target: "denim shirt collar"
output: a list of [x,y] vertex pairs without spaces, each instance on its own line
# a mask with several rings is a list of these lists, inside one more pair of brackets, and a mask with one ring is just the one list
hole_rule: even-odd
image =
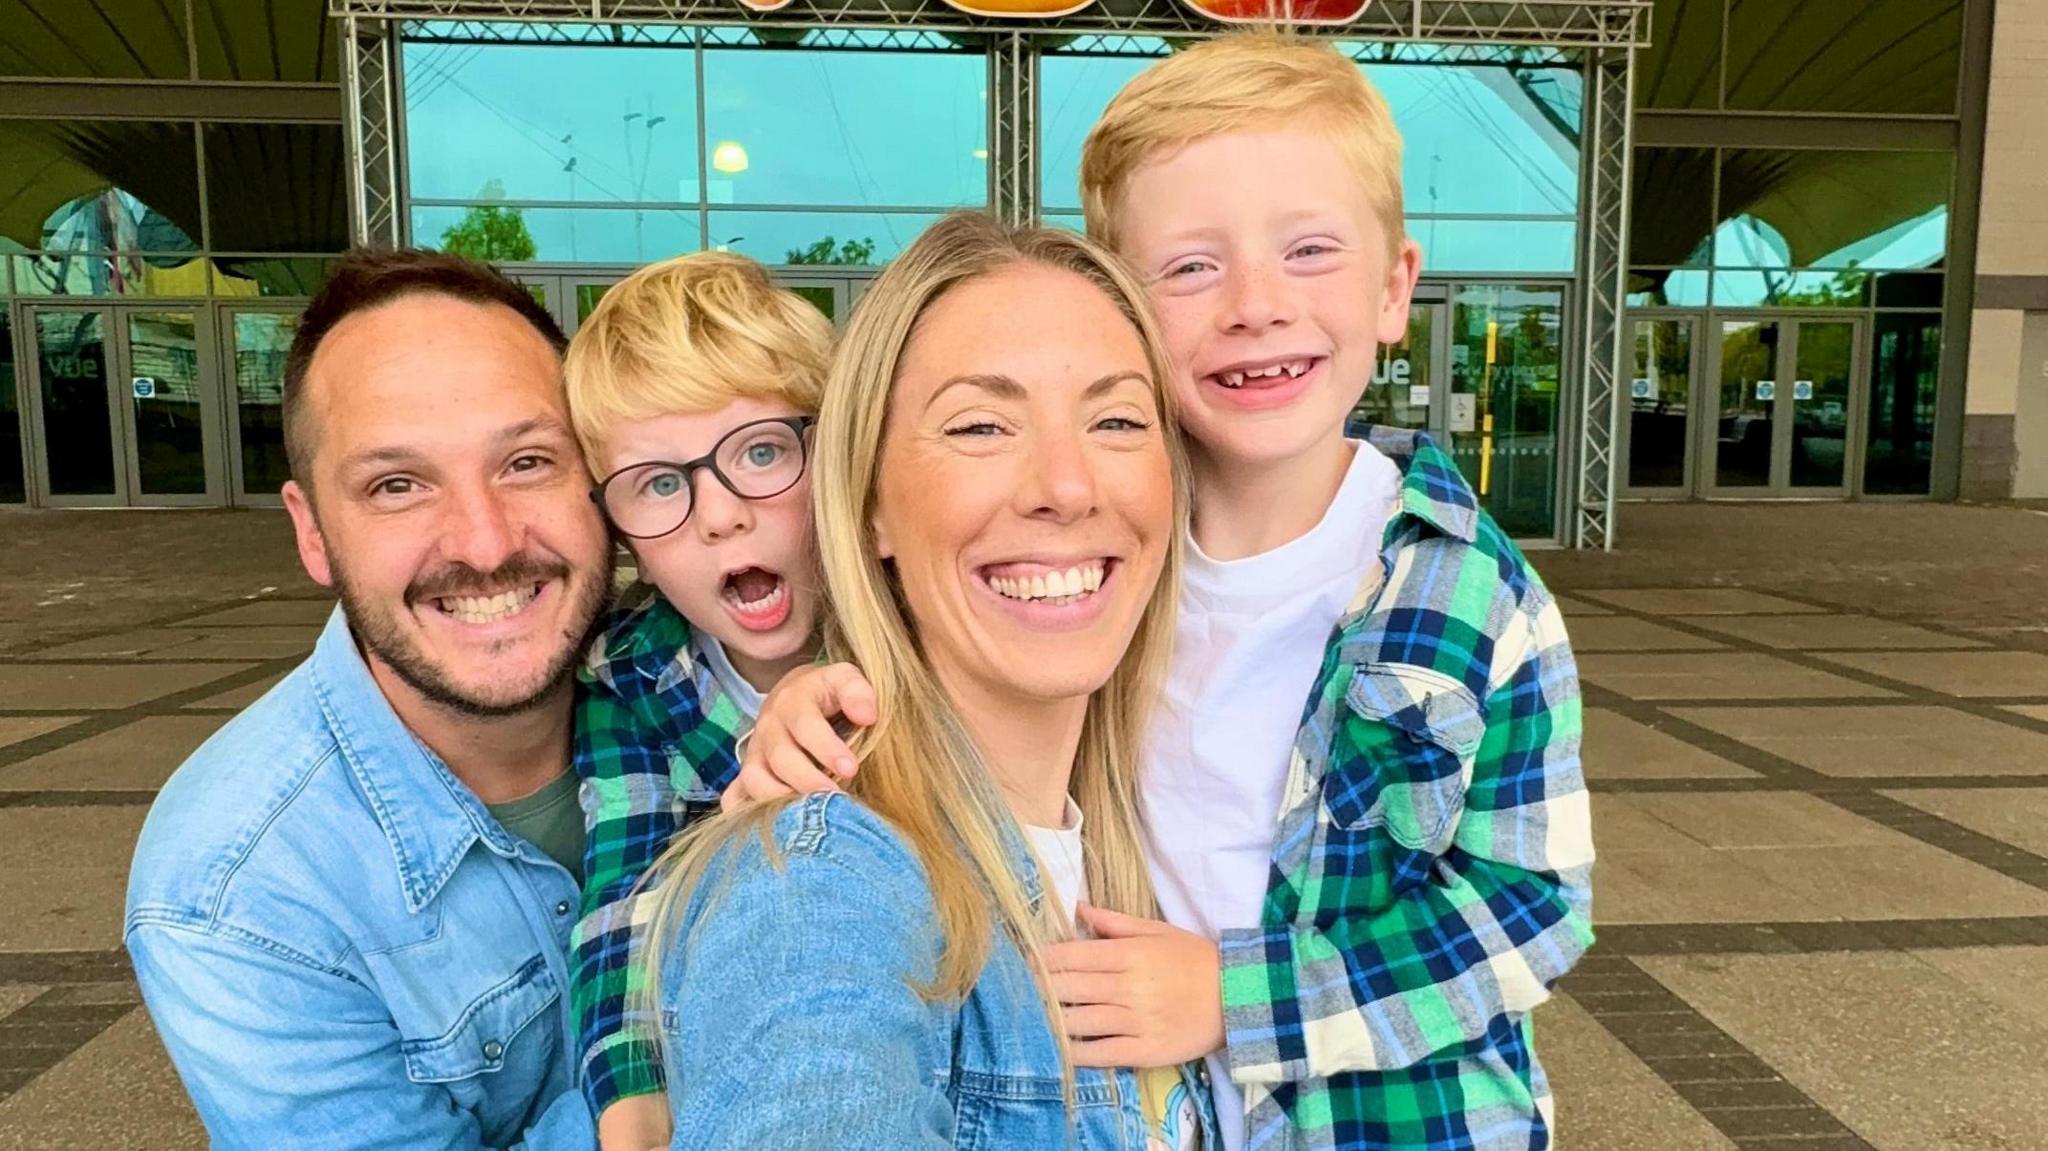
[[496,854],[511,858],[518,847],[477,798],[400,720],[367,668],[341,609],[337,606],[319,638],[309,667],[319,707],[377,822],[391,844],[393,859],[409,912],[418,913],[432,901],[474,843],[480,840]]

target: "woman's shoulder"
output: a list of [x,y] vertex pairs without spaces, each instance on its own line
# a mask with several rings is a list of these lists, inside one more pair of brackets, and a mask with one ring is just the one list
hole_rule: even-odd
[[898,829],[870,807],[845,793],[819,792],[792,800],[776,814],[765,846],[760,835],[742,834],[728,845],[714,871],[728,872],[723,878],[742,887],[774,888],[779,902],[846,901],[860,907],[897,914],[932,903],[926,872],[914,848]]

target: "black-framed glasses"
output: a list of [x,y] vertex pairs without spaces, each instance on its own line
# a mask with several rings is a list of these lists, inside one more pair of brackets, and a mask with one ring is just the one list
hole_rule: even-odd
[[694,507],[694,479],[699,470],[707,471],[735,496],[747,500],[768,499],[786,492],[802,478],[807,464],[807,431],[814,421],[809,415],[755,420],[728,431],[706,455],[685,462],[649,461],[621,468],[592,487],[590,496],[618,532],[632,539],[653,539],[672,533],[686,522]]

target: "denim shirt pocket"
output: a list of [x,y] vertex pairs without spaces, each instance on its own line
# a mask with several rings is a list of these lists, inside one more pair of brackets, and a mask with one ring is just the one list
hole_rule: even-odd
[[1400,851],[1433,859],[1447,849],[1461,814],[1477,751],[1485,733],[1485,721],[1476,696],[1460,681],[1429,668],[1402,664],[1368,664],[1359,668],[1346,692],[1345,710],[1328,770],[1322,782],[1324,808],[1333,829],[1356,834],[1379,827]]
[[500,1071],[512,1060],[527,1058],[528,1052],[515,1049],[515,1041],[530,1024],[553,1008],[559,997],[544,956],[534,955],[509,978],[486,991],[461,1014],[447,1033],[431,1038],[406,1040],[400,1044],[409,1080],[418,1083],[454,1084]]

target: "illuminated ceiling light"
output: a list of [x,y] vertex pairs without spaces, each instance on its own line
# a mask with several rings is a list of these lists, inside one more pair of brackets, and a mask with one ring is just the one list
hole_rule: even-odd
[[984,161],[988,159],[989,154],[987,148],[977,148],[972,151],[973,159]]
[[737,142],[727,141],[715,145],[711,165],[718,171],[730,174],[735,174],[748,170],[749,160],[746,150]]

